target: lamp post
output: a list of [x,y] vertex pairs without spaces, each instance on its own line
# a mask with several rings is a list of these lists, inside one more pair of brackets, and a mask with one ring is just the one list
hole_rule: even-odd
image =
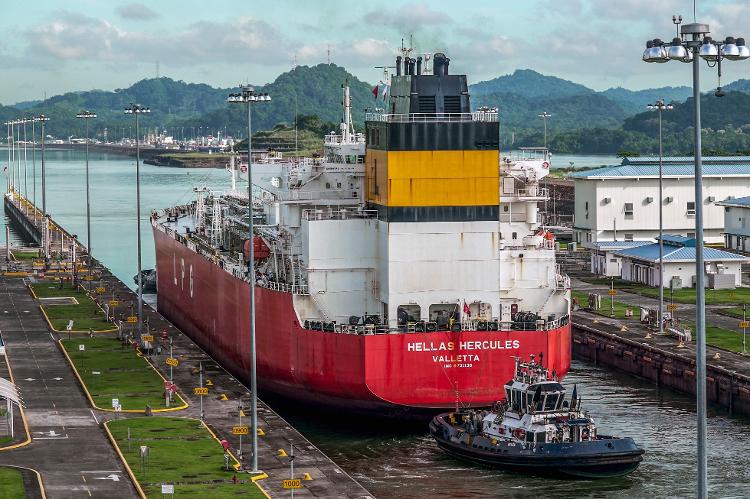
[[653,104],[648,104],[647,108],[650,110],[658,110],[659,162],[659,185],[658,189],[659,215],[659,308],[658,313],[659,329],[659,333],[663,334],[664,295],[663,288],[663,153],[662,130],[662,111],[673,109],[673,105],[664,103],[663,99],[659,99]]
[[137,267],[138,297],[138,326],[137,328],[140,344],[143,331],[143,291],[142,284],[141,229],[140,202],[140,164],[139,115],[150,113],[150,108],[136,104],[132,104],[124,110],[124,114],[133,114],[135,117],[136,143],[136,207],[137,229]]
[[709,67],[720,66],[722,60],[744,60],[750,58],[750,49],[745,44],[744,38],[727,37],[724,41],[715,41],[709,36],[710,30],[708,24],[696,23],[682,25],[682,16],[674,15],[672,20],[677,28],[677,35],[669,44],[657,39],[647,41],[642,58],[645,62],[662,63],[674,60],[692,64],[693,76],[694,122],[694,157],[696,252],[696,387],[697,409],[697,450],[698,472],[697,495],[699,499],[708,497],[706,433],[707,427],[706,404],[706,353],[704,265],[703,215],[701,144],[700,85],[699,72],[701,59],[705,60]]
[[544,123],[544,147],[546,150],[547,146],[547,119],[553,116],[545,111],[544,112],[538,115],[538,117],[542,118]]
[[258,472],[258,466],[257,417],[257,388],[256,355],[255,306],[254,236],[252,190],[252,132],[251,121],[253,104],[270,102],[271,98],[267,93],[263,94],[256,93],[254,88],[250,86],[243,86],[240,93],[230,94],[227,100],[231,103],[245,104],[247,107],[248,129],[248,219],[249,231],[248,280],[250,284],[250,316],[251,358],[251,417],[252,437],[251,441],[252,449],[252,472]]
[[35,123],[39,120],[35,117],[31,118],[32,128],[32,151],[33,189],[33,199],[32,203],[34,206],[34,224],[36,227],[37,215],[38,209],[36,203],[36,148],[35,127]]
[[86,207],[87,229],[87,261],[89,280],[89,292],[91,289],[91,282],[90,278],[92,269],[91,252],[91,236],[90,213],[90,192],[89,169],[89,120],[97,117],[97,114],[84,110],[83,110],[77,114],[76,117],[85,121],[85,136],[86,140],[85,151],[85,166],[86,188]]
[[11,139],[11,120],[4,123],[7,129],[6,138],[7,145],[8,149],[8,161],[6,169],[6,176],[7,192],[10,192],[11,186],[11,171],[10,169],[12,164]]
[[44,115],[40,115],[34,119],[40,122],[41,126],[41,173],[42,203],[42,209],[44,228],[42,232],[43,242],[43,246],[45,261],[45,266],[49,256],[49,217],[46,208],[46,181],[45,158],[45,123],[50,119]]

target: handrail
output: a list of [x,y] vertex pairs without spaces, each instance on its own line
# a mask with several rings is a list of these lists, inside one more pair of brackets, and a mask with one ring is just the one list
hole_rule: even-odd
[[366,113],[366,121],[374,121],[392,123],[404,123],[417,122],[421,123],[432,122],[471,122],[475,121],[484,122],[498,122],[498,112],[477,111],[470,113],[407,113],[402,114]]

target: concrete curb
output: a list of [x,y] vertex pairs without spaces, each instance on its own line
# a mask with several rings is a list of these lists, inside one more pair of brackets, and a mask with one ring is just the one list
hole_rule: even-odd
[[37,470],[28,467],[15,465],[0,465],[0,467],[19,469],[27,470],[34,473],[38,481],[39,489],[42,499],[47,499],[46,492],[41,475]]
[[[100,411],[113,413],[118,411],[110,408],[101,408],[95,403],[91,394],[64,346],[61,339],[57,342],[60,349],[71,367],[89,402],[92,407]],[[178,393],[177,395],[183,403],[182,405],[174,407],[159,409],[152,409],[152,413],[158,413],[173,412],[185,409],[189,407],[188,403]],[[146,410],[129,409],[118,412],[138,414],[144,414]],[[159,372],[147,359],[144,359],[151,368],[164,380],[163,376]]]
[[133,484],[141,499],[147,499],[146,495],[135,476],[127,461],[121,451],[109,428],[108,427],[109,421],[105,421],[102,425],[104,428],[108,438],[113,446],[117,454],[124,466]]
[[[32,441],[31,433],[30,432],[28,422],[23,407],[19,406],[19,411],[20,411],[26,434],[26,438],[24,441],[13,444],[5,447],[1,447],[0,451],[7,451],[15,449],[29,445]],[[8,368],[9,375],[11,383],[15,384],[15,381],[7,350],[6,348],[5,362]]]

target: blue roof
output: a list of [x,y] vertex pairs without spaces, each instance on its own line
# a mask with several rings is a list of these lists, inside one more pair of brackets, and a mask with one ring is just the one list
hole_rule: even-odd
[[[659,243],[652,243],[654,244],[625,249],[615,252],[616,255],[651,262],[655,262],[659,261]],[[695,261],[696,247],[678,247],[664,245],[664,262],[691,261]],[[750,257],[724,251],[708,247],[704,249],[704,261],[750,261]]]
[[620,249],[631,248],[651,244],[654,242],[651,240],[645,240],[643,241],[599,241],[590,243],[586,243],[592,247],[592,248],[600,250],[613,249]]
[[[690,238],[685,236],[666,234],[665,233],[662,239],[665,245],[685,247],[695,247],[696,243],[695,238]],[[659,239],[657,236],[657,241]]]
[[[659,157],[631,157],[623,159],[621,165],[612,165],[590,170],[573,173],[571,178],[633,177],[659,176]],[[702,158],[704,176],[741,175],[750,175],[750,156],[710,156]],[[692,177],[694,173],[694,157],[662,157],[663,176],[673,176]]]
[[725,206],[746,206],[750,207],[750,196],[740,198],[732,199],[727,199],[723,201],[715,203],[718,205]]

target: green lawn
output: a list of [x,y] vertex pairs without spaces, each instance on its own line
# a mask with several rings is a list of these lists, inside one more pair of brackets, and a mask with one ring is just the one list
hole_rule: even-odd
[[[750,303],[750,288],[737,288],[733,290],[719,290],[705,289],[705,303],[708,305]],[[649,297],[658,298],[659,294],[658,287],[651,287],[636,283],[615,279],[615,289],[619,289]],[[664,290],[665,301],[669,301],[672,296],[675,303],[694,304],[696,300],[695,295],[695,289],[690,288],[675,290],[671,295],[669,289]],[[587,278],[583,281],[593,284],[610,286],[612,280],[604,278]]]
[[59,283],[47,281],[30,285],[38,298],[66,297],[73,297],[78,301],[78,305],[41,305],[54,327],[57,331],[64,331],[70,320],[74,321],[73,329],[79,331],[86,331],[90,329],[101,331],[113,329],[114,325],[105,319],[105,314],[93,300],[83,291],[79,289],[74,289],[70,283],[66,282],[61,289]]
[[[614,317],[622,319],[626,318],[625,310],[629,309],[633,311],[633,317],[638,317],[637,307],[615,300],[614,305]],[[611,317],[611,300],[610,296],[606,294],[602,296],[600,309],[593,312],[606,317]],[[584,308],[588,307],[588,293],[580,291],[571,291],[572,298],[576,299],[580,307]]]
[[[707,325],[706,328],[706,343],[713,346],[740,353],[742,352],[742,333],[738,330],[731,330],[719,327]],[[695,324],[690,322],[682,323],[692,329],[693,342],[696,340],[695,329]],[[750,346],[750,337],[748,337],[748,346]]]
[[19,470],[11,468],[0,467],[0,496],[4,499],[24,499],[27,497],[23,482],[22,475]]
[[[165,408],[163,380],[158,374],[143,358],[136,355],[132,348],[122,348],[120,341],[115,338],[95,337],[63,340],[62,344],[73,362],[97,406],[103,408],[112,408],[112,398],[118,398],[124,410],[143,410],[147,404],[154,409]],[[171,406],[181,405],[180,399],[174,399]],[[85,348],[84,352],[79,350],[81,343]]]
[[[145,417],[109,421],[108,426],[125,458],[148,497],[160,497],[161,483],[175,483],[175,497],[213,498],[219,499],[240,497],[253,498],[265,497],[259,489],[249,481],[248,474],[237,474],[242,483],[232,484],[232,478],[235,473],[230,464],[230,471],[225,471],[223,449],[200,422],[195,420],[169,417]],[[139,450],[142,445],[149,446],[149,455],[147,463],[142,470]],[[128,427],[131,435],[130,450],[127,439]]]

